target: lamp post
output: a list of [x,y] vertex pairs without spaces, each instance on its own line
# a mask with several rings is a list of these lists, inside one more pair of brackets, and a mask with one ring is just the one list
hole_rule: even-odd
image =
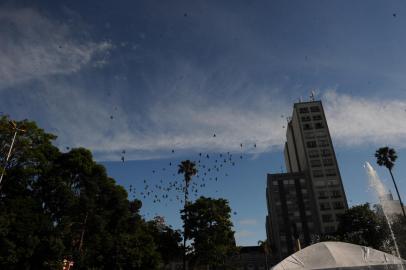
[[0,190],[1,188],[1,184],[4,176],[5,170],[7,166],[8,161],[11,155],[12,149],[14,145],[14,144],[17,134],[19,131],[23,133],[27,131],[26,130],[21,128],[17,128],[17,126],[15,122],[11,121],[9,121],[11,128],[14,132],[14,133],[10,147],[7,155],[6,158],[4,165],[3,169],[2,167],[2,172],[0,178]]

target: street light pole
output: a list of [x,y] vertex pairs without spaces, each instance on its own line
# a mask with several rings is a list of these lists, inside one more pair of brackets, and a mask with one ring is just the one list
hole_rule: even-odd
[[2,172],[0,178],[0,188],[1,190],[1,185],[5,172],[5,170],[7,166],[8,161],[11,155],[11,154],[14,144],[18,131],[24,132],[27,130],[17,128],[16,123],[11,121],[9,122],[12,127],[12,128],[14,131],[14,133],[12,141],[6,158],[4,165],[2,169]]

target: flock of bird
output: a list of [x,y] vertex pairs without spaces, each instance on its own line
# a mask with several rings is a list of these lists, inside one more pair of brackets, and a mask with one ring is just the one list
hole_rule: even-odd
[[[182,204],[184,203],[184,195],[185,187],[184,176],[178,172],[180,161],[176,163],[171,161],[162,167],[151,170],[148,177],[139,181],[135,184],[130,184],[127,189],[133,198],[146,199],[150,200],[153,204],[165,204],[166,207],[169,202],[177,201]],[[195,163],[197,174],[193,176],[188,187],[188,194],[190,199],[201,195],[203,190],[211,183],[216,183],[229,176],[230,170],[236,167],[244,158],[243,151],[245,147],[241,142],[239,154],[229,152],[221,153],[198,153],[193,156],[191,161]],[[125,163],[125,149],[121,153],[121,161]],[[257,148],[256,142],[248,147]],[[175,149],[171,149],[171,154],[175,155]],[[216,137],[215,133],[212,137]],[[214,192],[218,193],[218,189]],[[234,211],[234,215],[238,214]]]

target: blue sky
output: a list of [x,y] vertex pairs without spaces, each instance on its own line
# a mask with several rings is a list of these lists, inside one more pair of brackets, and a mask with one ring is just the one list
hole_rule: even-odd
[[[291,114],[292,104],[300,98],[306,100],[313,89],[324,104],[348,199],[350,204],[377,201],[369,190],[362,165],[367,159],[373,163],[374,149],[387,144],[398,149],[399,159],[395,171],[401,193],[406,194],[405,168],[406,126],[405,47],[406,7],[403,1],[216,1],[124,1],[0,1],[0,111],[16,119],[31,119],[47,130],[59,136],[56,143],[64,152],[67,147],[85,147],[91,149],[96,159],[107,166],[109,174],[126,187],[130,185],[143,188],[145,179],[151,187],[172,181],[175,165],[184,159],[198,160],[198,153],[210,154],[205,166],[213,166],[220,154],[232,153],[235,164],[211,173],[212,180],[198,190],[201,195],[228,198],[232,207],[237,242],[242,245],[254,244],[265,237],[265,173],[280,172],[283,161],[281,147],[284,141],[285,118]],[[163,215],[175,228],[179,226],[179,202],[153,203],[151,199],[143,199],[143,213],[148,219],[155,214]],[[387,171],[378,169],[381,178],[389,179]],[[120,161],[124,149],[126,162]],[[169,193],[172,199],[176,199],[176,193]]]

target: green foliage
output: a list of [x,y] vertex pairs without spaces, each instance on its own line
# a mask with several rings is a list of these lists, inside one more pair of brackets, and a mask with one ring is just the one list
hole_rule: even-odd
[[386,147],[382,147],[375,151],[375,156],[377,159],[377,164],[380,166],[384,166],[390,170],[392,170],[393,167],[397,158],[397,156],[396,151],[392,148]]
[[[368,203],[362,205],[354,206],[346,211],[340,218],[339,226],[336,234],[331,235],[319,235],[315,236],[312,242],[315,243],[325,241],[340,241],[367,246],[392,254],[396,254],[394,245],[387,222],[384,216],[378,206],[376,206],[373,210]],[[401,256],[404,258],[406,257],[406,219],[400,215],[391,218],[391,225],[395,235]]]
[[197,170],[195,167],[195,163],[190,161],[191,160],[184,160],[186,161],[182,161],[180,165],[178,167],[178,174],[184,174],[184,178],[187,186],[191,180],[191,177],[197,174]]
[[181,245],[182,238],[180,230],[174,230],[169,226],[155,219],[155,220],[148,222],[149,235],[153,235],[154,241],[157,245],[157,251],[161,254],[162,258],[164,264],[167,264],[172,261],[181,258],[183,254],[183,249]]
[[345,241],[361,245],[369,246],[373,248],[383,250],[389,234],[389,229],[384,218],[378,216],[370,207],[368,203],[363,205],[355,206],[349,209],[341,216],[337,234]]
[[[17,123],[19,127],[23,126],[28,132],[18,134],[12,154],[7,166],[0,193],[0,269],[61,269],[61,264],[64,258],[74,259],[76,269],[158,269],[161,261],[161,252],[177,246],[179,235],[167,229],[164,241],[155,233],[153,226],[142,219],[139,213],[141,201],[128,201],[126,191],[107,175],[104,167],[94,162],[90,151],[82,148],[75,149],[63,154],[51,143],[56,137],[43,131],[32,122],[22,121]],[[0,151],[3,165],[13,134],[10,130],[7,117],[1,117],[0,122]]]
[[231,213],[231,209],[228,204],[228,201],[224,199],[216,199],[201,197],[193,203],[187,205],[186,210],[187,216],[183,212],[182,218],[185,223],[186,229],[186,235],[187,239],[192,240],[192,245],[193,249],[189,255],[190,259],[192,265],[209,265],[213,267],[224,266],[227,256],[236,251],[236,247],[235,243],[234,234],[232,230]]

